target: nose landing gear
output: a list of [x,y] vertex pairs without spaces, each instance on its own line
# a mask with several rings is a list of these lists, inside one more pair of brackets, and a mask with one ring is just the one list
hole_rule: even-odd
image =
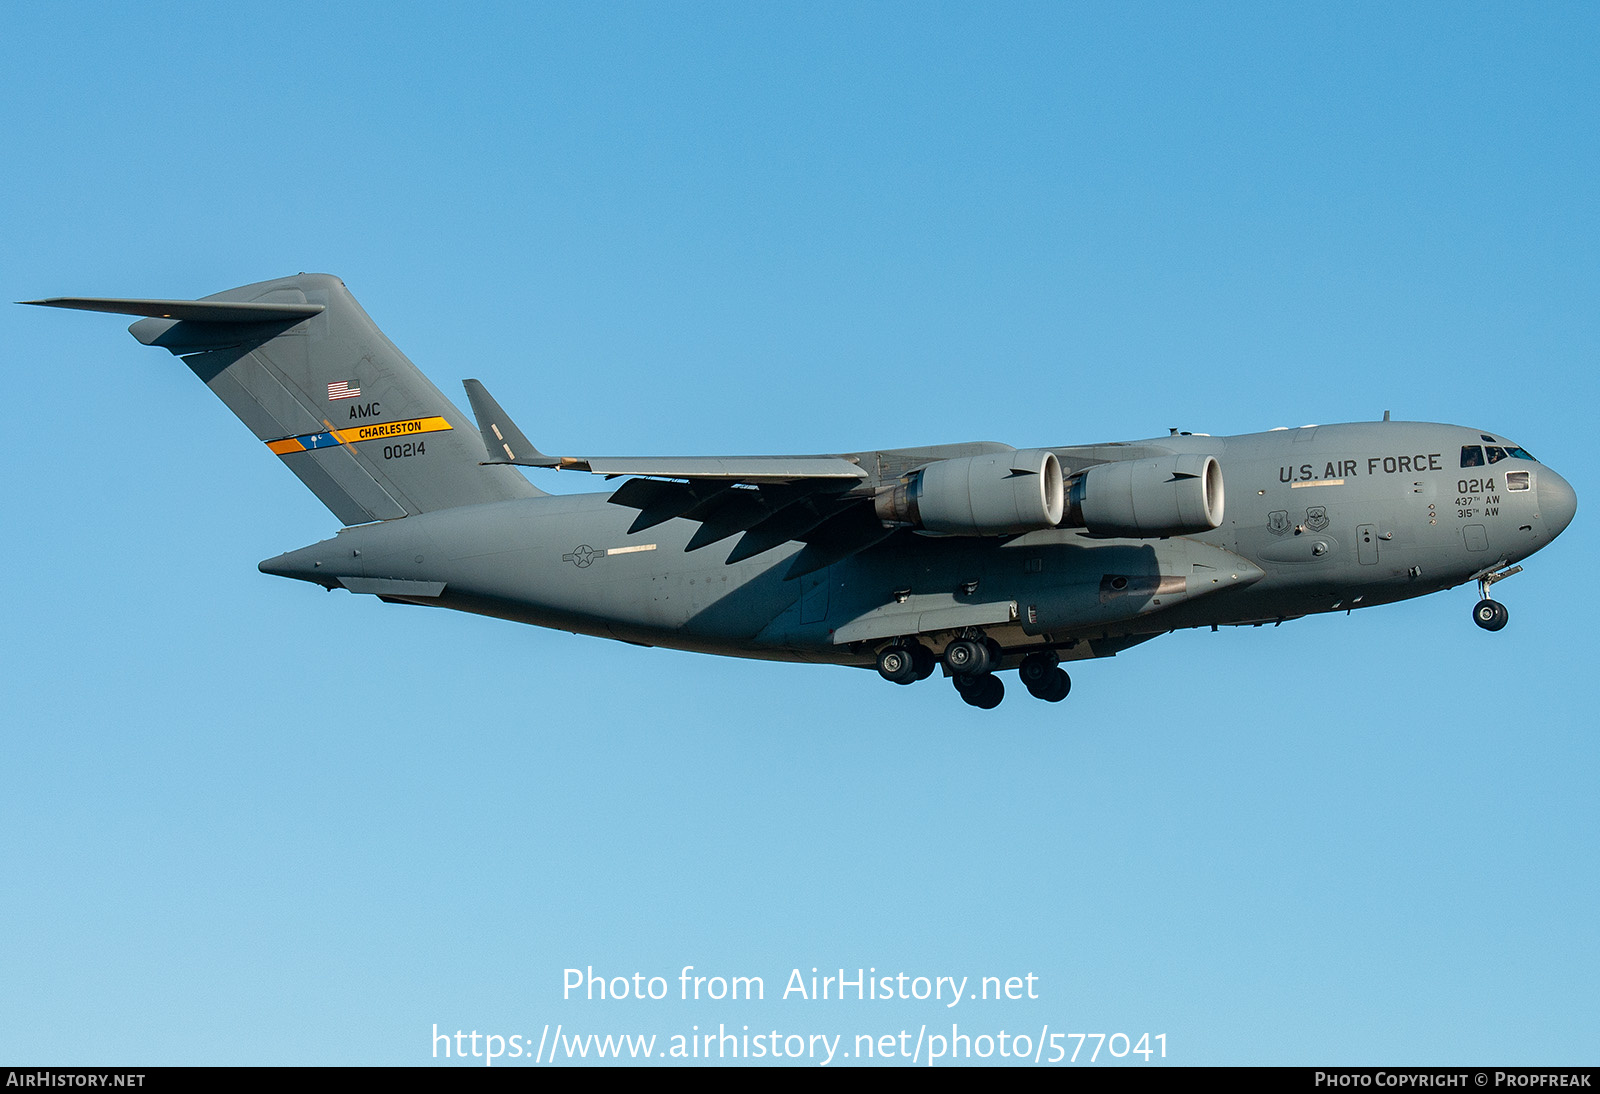
[[1497,631],[1503,628],[1508,620],[1508,610],[1504,605],[1494,600],[1486,598],[1479,601],[1474,609],[1473,617],[1478,626],[1488,631]]
[[1492,632],[1502,629],[1508,621],[1509,613],[1504,605],[1490,598],[1490,588],[1497,582],[1521,572],[1523,567],[1515,566],[1502,570],[1506,560],[1500,562],[1472,576],[1479,584],[1481,600],[1473,608],[1473,620],[1479,627]]

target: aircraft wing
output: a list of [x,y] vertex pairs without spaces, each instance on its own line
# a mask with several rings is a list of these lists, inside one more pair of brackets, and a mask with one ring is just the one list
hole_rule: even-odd
[[479,381],[472,379],[463,381],[490,456],[486,462],[588,472],[612,477],[629,476],[675,479],[715,480],[731,483],[782,483],[818,479],[858,482],[870,477],[854,458],[836,456],[600,457],[555,457],[544,454],[531,443]]
[[736,456],[732,457],[602,457],[562,458],[559,469],[584,471],[607,476],[639,476],[657,478],[725,481],[731,483],[793,483],[814,480],[849,483],[862,482],[870,476],[848,457],[828,456]]
[[629,530],[634,533],[678,517],[701,524],[686,547],[692,552],[740,534],[726,561],[732,564],[795,540],[807,544],[784,575],[792,580],[882,541],[897,530],[880,521],[872,505],[872,474],[854,457],[839,455],[674,457],[553,457],[540,451],[515,424],[478,380],[463,381],[490,457],[488,463],[511,464],[629,478],[609,499],[612,503],[639,511]]

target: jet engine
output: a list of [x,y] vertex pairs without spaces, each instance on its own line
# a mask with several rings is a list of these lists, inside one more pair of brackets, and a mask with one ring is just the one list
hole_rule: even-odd
[[946,534],[973,536],[1010,534],[1057,527],[1065,512],[1065,484],[1058,458],[1047,448],[994,453],[935,462],[904,477],[896,485],[878,494],[874,503],[881,520]]
[[1072,479],[1064,525],[1082,527],[1101,535],[1142,538],[1202,533],[1219,527],[1224,517],[1224,488],[1220,465],[1213,455],[1179,454],[1156,458],[1113,462],[1090,467]]

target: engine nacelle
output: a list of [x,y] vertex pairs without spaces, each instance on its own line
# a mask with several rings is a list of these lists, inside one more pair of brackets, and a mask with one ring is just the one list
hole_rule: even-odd
[[940,461],[919,469],[875,498],[877,513],[886,522],[906,524],[933,532],[956,535],[1002,535],[1057,527],[1065,513],[1065,484],[1058,458],[1047,449],[1004,452]]
[[1213,455],[1180,454],[1158,458],[1121,461],[1090,467],[1074,478],[1070,489],[1065,523],[1102,535],[1143,538],[1202,533],[1220,527],[1224,517],[1224,487],[1220,465]]

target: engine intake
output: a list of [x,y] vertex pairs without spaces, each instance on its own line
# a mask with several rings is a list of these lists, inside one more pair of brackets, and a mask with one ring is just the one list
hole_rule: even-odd
[[1065,485],[1059,461],[1053,452],[1043,449],[1002,452],[936,462],[916,471],[877,495],[874,505],[881,520],[954,535],[1002,535],[1057,527],[1065,513]]
[[1202,533],[1220,527],[1224,516],[1224,487],[1220,465],[1213,455],[1180,454],[1158,458],[1122,461],[1093,466],[1072,479],[1065,524],[1084,527],[1097,534],[1123,537],[1144,538]]

